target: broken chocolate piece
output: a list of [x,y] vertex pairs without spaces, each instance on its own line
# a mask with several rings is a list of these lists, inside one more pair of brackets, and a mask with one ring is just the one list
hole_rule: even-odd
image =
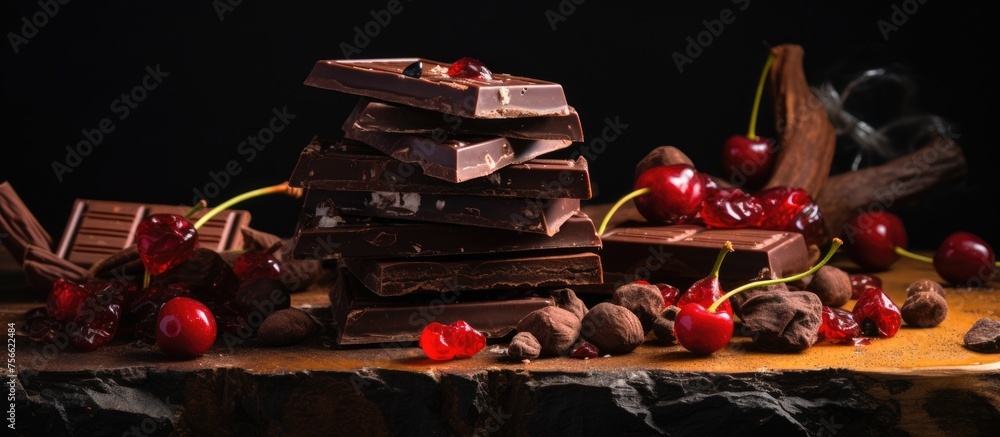
[[338,345],[392,343],[408,343],[417,341],[424,326],[433,321],[448,324],[459,320],[463,320],[488,338],[499,338],[510,334],[521,319],[533,311],[553,305],[551,298],[532,295],[522,291],[494,290],[484,293],[476,293],[475,298],[458,292],[447,292],[432,296],[425,295],[392,297],[377,296],[365,288],[349,271],[341,270],[330,293],[332,322],[336,330],[335,340]]
[[[177,206],[83,199],[79,199],[75,202],[57,251],[58,256],[86,268],[134,244],[135,232],[140,222],[150,215],[163,213],[185,215],[191,208],[187,206]],[[250,218],[249,212],[241,210],[226,210],[204,223],[198,230],[199,246],[219,252],[243,248],[243,239],[240,229],[248,225]],[[209,211],[201,210],[191,216],[189,220],[196,221]]]
[[815,293],[804,291],[761,291],[746,300],[740,307],[741,319],[744,327],[750,331],[753,344],[763,350],[778,352],[796,352],[809,348],[818,341],[818,331],[822,321],[822,303]]
[[392,296],[420,292],[436,292],[456,290],[480,290],[496,288],[547,288],[600,283],[602,279],[600,258],[596,253],[582,253],[556,254],[537,256],[523,256],[519,254],[435,258],[375,259],[344,259],[346,265],[373,293],[384,296]]
[[[309,86],[368,97],[420,108],[471,118],[507,118],[568,115],[570,111],[561,84],[506,74],[492,74],[492,79],[486,81],[475,79],[450,77],[447,72],[451,64],[420,58],[393,58],[388,59],[330,60],[318,60],[304,83]],[[415,62],[422,62],[422,73],[419,78],[409,77],[402,72]]]
[[810,266],[808,262],[808,252],[803,235],[798,233],[755,229],[707,229],[692,225],[673,225],[669,226],[622,226],[606,232],[602,238],[603,246],[600,253],[605,274],[605,283],[613,285],[608,292],[625,283],[640,279],[653,283],[665,283],[681,287],[703,277],[711,270],[720,249],[726,241],[730,241],[735,249],[728,256],[720,274],[722,284],[744,283],[758,275],[765,266],[779,278],[806,271]]
[[986,353],[995,353],[1000,352],[1000,320],[985,318],[977,320],[963,338],[965,346],[974,351]]
[[421,167],[425,175],[451,182],[458,183],[489,175],[501,168],[514,164],[523,163],[544,154],[564,149],[573,143],[567,140],[539,140],[511,139],[493,136],[442,136],[418,134],[390,133],[355,130],[349,130],[344,132],[346,138],[362,142],[402,162],[413,163]]
[[315,136],[301,153],[297,164],[289,180],[289,186],[342,191],[390,191],[413,192],[425,194],[536,198],[565,198],[588,199],[592,196],[588,164],[582,156],[574,160],[544,159],[534,159],[521,164],[508,165],[485,177],[477,178],[458,184],[425,175],[419,165],[394,159],[377,150],[362,143],[350,139],[326,140]]
[[310,190],[314,196],[325,196],[341,213],[359,216],[455,224],[554,235],[563,223],[580,210],[580,199],[542,199],[472,196],[457,196],[385,191],[367,192]]
[[463,134],[497,136],[509,138],[563,140],[578,142],[585,140],[580,119],[576,111],[571,106],[569,115],[542,117],[529,117],[494,119],[477,119],[460,117],[422,109],[362,98],[358,103],[343,125],[344,130],[402,133],[439,134]]

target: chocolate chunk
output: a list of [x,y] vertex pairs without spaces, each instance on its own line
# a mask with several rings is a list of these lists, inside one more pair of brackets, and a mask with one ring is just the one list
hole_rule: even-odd
[[584,317],[581,326],[581,336],[588,341],[596,346],[601,352],[615,355],[629,353],[640,345],[645,337],[642,324],[638,317],[631,311],[625,307],[608,302],[602,302],[593,306]]
[[353,130],[397,133],[486,135],[510,138],[531,139],[567,140],[577,142],[585,140],[580,119],[576,111],[571,107],[568,115],[544,117],[528,117],[497,119],[477,119],[460,117],[422,109],[362,98],[344,123],[343,130]]
[[545,234],[550,236],[558,232],[560,226],[580,209],[580,199],[542,199],[471,196],[438,195],[409,192],[388,192],[384,191],[368,192],[310,190],[314,196],[325,196],[341,213],[359,216],[458,224]]
[[809,348],[818,341],[818,330],[822,322],[822,303],[816,294],[804,291],[776,292],[764,291],[756,294],[745,301],[740,307],[742,324],[750,331],[753,344],[763,350],[779,352],[796,352]]
[[517,360],[534,359],[540,356],[541,352],[541,345],[538,340],[534,335],[527,331],[517,332],[513,337],[507,349],[507,355],[512,358]]
[[308,314],[297,308],[286,308],[275,311],[266,317],[257,330],[257,339],[261,344],[269,346],[287,346],[302,342],[316,331],[316,324]]
[[806,290],[817,294],[824,305],[834,307],[841,307],[851,300],[852,286],[850,276],[847,272],[835,266],[829,265],[823,265],[813,274],[811,279],[806,286]]
[[938,325],[946,319],[948,311],[948,306],[947,302],[943,296],[934,292],[920,292],[909,295],[900,309],[902,320],[911,326],[922,327],[933,327]]
[[613,291],[611,302],[624,307],[633,312],[639,319],[642,324],[644,334],[652,330],[653,325],[663,308],[664,300],[657,286],[651,284],[633,283],[621,285]]
[[515,289],[561,287],[602,283],[600,258],[597,254],[587,252],[581,253],[556,254],[536,256],[513,254],[435,258],[355,259],[344,259],[346,265],[375,295],[392,296],[420,292],[436,292],[458,290],[478,290],[498,288]]
[[336,331],[335,341],[338,345],[392,343],[406,343],[418,341],[421,331],[427,323],[434,321],[448,324],[459,320],[463,320],[488,338],[501,338],[513,332],[519,321],[534,310],[554,305],[551,298],[532,295],[524,291],[496,290],[480,293],[445,292],[434,295],[413,295],[393,297],[378,296],[370,292],[348,271],[342,268],[330,292],[332,317],[331,321]]
[[487,176],[466,181],[458,184],[425,175],[419,165],[394,159],[360,142],[347,139],[330,140],[314,137],[301,153],[297,164],[289,180],[289,186],[342,191],[394,191],[446,195],[467,195],[501,197],[590,199],[592,195],[588,164],[582,156],[572,160],[546,159],[534,159],[521,164],[513,164],[499,169]]
[[416,78],[420,78],[423,72],[423,63],[419,61],[415,61],[406,67],[401,73],[405,76]]
[[907,286],[906,290],[908,297],[918,293],[931,292],[944,297],[945,293],[943,287],[939,282],[929,279],[918,279]]
[[562,308],[554,306],[549,306],[532,311],[517,322],[516,328],[517,332],[527,332],[536,338],[540,345],[540,357],[564,356],[568,354],[579,336],[582,321],[572,313]]
[[965,346],[974,351],[986,353],[995,353],[1000,352],[1000,320],[985,318],[977,320],[963,338]]
[[573,142],[566,140],[541,140],[509,139],[504,137],[463,135],[445,136],[349,130],[344,132],[346,138],[362,142],[402,162],[413,163],[420,167],[425,175],[454,183],[458,183],[481,177],[487,176],[501,168],[514,164],[520,164],[545,154],[567,148]]
[[708,229],[691,225],[673,225],[668,226],[625,226],[610,230],[602,237],[603,247],[600,253],[605,275],[605,283],[617,286],[640,278],[652,283],[666,283],[678,286],[691,283],[706,276],[711,271],[720,250],[725,241],[731,241],[735,251],[728,255],[720,272],[720,280],[724,285],[745,283],[758,275],[762,268],[767,268],[779,277],[783,277],[809,270],[808,251],[802,234],[797,233],[755,229]]
[[[58,256],[86,268],[134,244],[135,232],[140,222],[150,215],[164,213],[184,215],[192,208],[185,206],[176,206],[82,199],[75,202],[57,252]],[[220,213],[208,221],[199,228],[199,246],[219,252],[243,248],[243,239],[240,229],[248,225],[250,220],[249,212],[242,210],[228,210]],[[202,209],[191,216],[189,220],[196,221],[208,211]]]
[[478,227],[412,221],[408,222],[361,219],[346,216],[330,218],[327,210],[310,209],[307,205],[316,205],[323,199],[317,199],[310,191],[306,196],[304,211],[296,231],[293,256],[300,259],[370,258],[384,258],[520,252],[557,249],[600,249],[601,240],[591,219],[580,211],[562,225],[559,232],[552,236]]
[[566,310],[575,315],[582,320],[588,311],[586,305],[576,294],[571,288],[562,288],[550,292],[556,306]]
[[[507,118],[568,115],[569,111],[562,86],[556,83],[506,74],[493,74],[491,80],[485,81],[467,78],[453,78],[446,74],[451,64],[420,58],[398,58],[394,59],[324,60],[317,61],[304,83],[309,86],[368,97],[420,108],[471,118]],[[421,62],[423,67],[420,78],[414,78],[403,74],[404,70],[415,62]]]
[[678,306],[670,305],[662,310],[661,312],[654,322],[653,327],[653,332],[658,340],[666,344],[673,344],[677,341],[674,329],[677,314],[680,310]]

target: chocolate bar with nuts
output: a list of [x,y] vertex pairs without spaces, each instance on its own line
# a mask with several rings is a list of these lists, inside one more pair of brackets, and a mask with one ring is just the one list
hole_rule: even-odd
[[472,196],[456,196],[387,191],[363,192],[310,190],[310,202],[306,202],[306,207],[312,207],[312,202],[319,201],[316,205],[325,208],[334,207],[344,214],[405,220],[416,220],[440,223],[448,223],[545,234],[550,236],[559,231],[561,225],[580,209],[580,199],[542,199]]
[[553,305],[551,297],[535,295],[531,292],[510,290],[485,290],[477,292],[474,298],[470,298],[466,292],[455,290],[429,295],[425,294],[391,297],[378,296],[371,292],[347,270],[342,270],[330,292],[332,324],[335,330],[335,340],[338,345],[409,343],[418,341],[423,328],[432,321],[447,324],[461,320],[482,333],[488,338],[501,338],[513,332],[518,322],[526,315],[540,308]]
[[[74,204],[58,248],[57,255],[83,267],[88,267],[134,244],[136,230],[140,222],[150,215],[164,213],[184,215],[192,208],[188,206],[179,206],[85,199],[77,199]],[[202,225],[198,231],[199,246],[219,252],[242,249],[243,239],[240,229],[249,225],[251,216],[247,210],[225,210]],[[209,210],[201,210],[189,217],[192,222],[196,221]]]
[[537,256],[509,255],[468,256],[436,258],[345,259],[344,264],[370,291],[381,296],[392,296],[416,293],[430,293],[452,290],[525,289],[601,284],[603,280],[600,256],[592,252],[559,253]]
[[[448,75],[450,64],[421,58],[387,58],[389,59],[321,60],[317,61],[304,83],[309,86],[368,97],[424,109],[471,118],[509,118],[569,115],[570,111],[562,86],[552,82],[506,74],[493,73],[490,80],[471,78],[455,78]],[[420,65],[420,75],[404,75],[404,70],[413,65]]]
[[344,132],[346,138],[362,142],[400,161],[417,164],[425,175],[451,182],[458,183],[486,176],[509,165],[523,163],[544,154],[564,149],[573,143],[567,140],[539,140],[511,139],[493,136],[415,134],[379,132],[356,130],[349,130]]
[[368,131],[397,133],[490,135],[509,138],[565,140],[579,142],[585,140],[580,119],[575,109],[571,107],[569,115],[491,119],[468,118],[365,98],[361,98],[342,126],[345,131]]
[[602,237],[603,246],[600,252],[605,275],[605,282],[613,292],[615,285],[636,280],[646,280],[652,283],[662,282],[677,286],[687,285],[708,275],[726,241],[731,241],[734,251],[726,256],[719,272],[720,281],[731,284],[747,282],[758,276],[764,267],[780,278],[809,270],[810,257],[803,235],[799,233],[758,229],[709,229],[692,225],[651,226],[647,225],[625,225],[606,232]]
[[508,165],[486,176],[469,180],[458,184],[425,175],[419,165],[394,159],[360,142],[347,139],[329,140],[315,136],[301,153],[297,164],[289,180],[289,185],[294,187],[349,191],[395,191],[445,195],[539,198],[561,198],[590,199],[592,194],[587,161],[581,156],[577,160],[543,159],[536,158],[521,164]]

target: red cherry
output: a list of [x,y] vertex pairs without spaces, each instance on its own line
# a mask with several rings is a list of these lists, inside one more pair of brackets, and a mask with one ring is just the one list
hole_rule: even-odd
[[136,245],[141,259],[148,273],[153,276],[161,274],[187,259],[198,246],[198,233],[193,224],[181,215],[171,214],[153,214],[142,221],[136,229]]
[[186,297],[175,297],[162,306],[159,312],[156,323],[156,344],[168,357],[180,359],[189,359],[203,355],[215,342],[217,334],[217,328],[214,316],[207,306],[197,300]]
[[698,303],[689,303],[681,306],[675,321],[675,334],[679,343],[687,350],[700,354],[710,354],[726,346],[729,342],[732,336],[734,325],[732,316],[724,311],[708,312],[705,307]]
[[656,285],[659,289],[664,301],[664,307],[673,305],[677,305],[680,297],[682,293],[679,288],[668,284],[662,283],[658,283],[654,285]]
[[945,280],[954,285],[973,287],[981,287],[995,276],[997,269],[995,253],[992,247],[983,239],[969,232],[959,231],[949,235],[939,246],[933,257],[933,265],[938,274]]
[[245,284],[253,280],[263,278],[268,278],[278,280],[282,280],[282,272],[280,263],[275,257],[268,253],[260,251],[248,251],[239,255],[233,263],[233,271],[239,277],[241,284]]
[[723,146],[722,162],[724,171],[730,182],[737,186],[744,186],[750,188],[762,187],[771,176],[774,159],[774,153],[773,140],[758,136],[750,137],[744,134],[737,134],[728,138]]
[[822,313],[822,323],[819,329],[819,339],[830,343],[845,344],[850,343],[860,335],[860,327],[854,317],[853,313],[844,309],[835,307],[823,306]]
[[887,269],[899,259],[900,255],[896,248],[906,249],[907,243],[907,235],[901,219],[894,214],[887,212],[866,212],[855,216],[844,225],[846,243],[845,249],[850,259],[863,268],[876,271],[882,271]]
[[852,294],[851,299],[858,299],[865,289],[873,286],[877,288],[882,288],[882,281],[878,276],[862,273],[856,273],[849,276],[851,281],[852,289]]
[[448,326],[438,322],[431,322],[425,326],[421,333],[419,340],[419,345],[424,352],[430,359],[440,361],[454,359],[455,352],[451,345],[447,341],[450,337],[448,333],[450,329]]
[[118,329],[121,315],[119,303],[112,303],[108,305],[101,305],[93,295],[88,300],[87,310],[83,310],[75,322],[73,331],[70,332],[70,341],[76,347],[87,352],[94,351],[114,339]]
[[[722,298],[725,294],[722,289],[719,279],[719,271],[723,260],[728,253],[733,251],[731,242],[727,241],[720,252],[712,269],[707,276],[693,283],[678,299],[676,305],[682,307],[690,303],[698,303],[704,308],[708,308],[716,301]],[[731,304],[728,299],[721,302],[717,310],[729,314],[730,318],[734,315]]]
[[451,65],[448,70],[448,76],[455,78],[465,78],[478,79],[488,81],[492,79],[492,72],[479,60],[469,57],[462,57]]
[[711,228],[734,229],[757,226],[764,216],[764,207],[759,199],[737,188],[732,189],[724,189],[710,190],[702,206],[700,215],[706,226]]
[[902,321],[900,310],[880,288],[868,287],[858,299],[852,311],[855,320],[861,328],[861,334],[870,337],[893,337],[900,328]]
[[760,228],[764,229],[802,233],[808,244],[823,245],[827,239],[824,220],[818,206],[803,188],[773,187],[756,193],[756,197],[760,200],[764,208],[763,219],[757,224]]
[[451,338],[450,342],[457,358],[467,358],[473,356],[485,347],[486,343],[486,339],[484,335],[470,326],[467,322],[460,320],[449,324]]
[[755,132],[757,118],[767,74],[774,59],[774,54],[769,54],[760,75],[753,104],[748,131],[743,135],[734,135],[728,138],[724,144],[722,160],[724,171],[734,185],[755,188],[763,186],[769,178],[772,172],[774,157],[773,140],[760,137]]
[[651,222],[665,224],[679,224],[691,222],[700,211],[707,194],[705,186],[705,177],[691,166],[684,164],[673,164],[651,168],[640,174],[635,183],[635,189],[639,190],[644,188],[649,190],[646,194],[640,195],[634,199],[635,205],[642,216]]
[[86,284],[78,284],[60,277],[53,285],[53,288],[48,296],[46,305],[49,317],[56,320],[64,321],[75,320],[83,308],[85,299],[97,291],[96,287],[87,287]]

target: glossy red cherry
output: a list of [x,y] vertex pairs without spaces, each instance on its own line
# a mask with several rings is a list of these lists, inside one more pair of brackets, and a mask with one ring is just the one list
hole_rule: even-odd
[[995,253],[992,247],[983,239],[969,232],[959,231],[949,235],[939,246],[933,257],[934,268],[941,277],[953,285],[973,287],[981,287],[995,276],[997,269]]
[[845,251],[851,260],[863,268],[874,271],[882,271],[887,269],[899,259],[900,255],[898,249],[907,249],[907,235],[901,219],[893,213],[887,212],[866,212],[855,216],[846,223],[844,227]]
[[463,57],[452,63],[448,70],[448,76],[455,78],[469,78],[487,81],[492,80],[492,72],[479,60],[469,57]]
[[881,288],[868,287],[858,299],[852,311],[855,320],[860,326],[862,335],[870,337],[882,337],[886,338],[893,337],[900,328],[902,321],[900,310],[884,292]]
[[[707,276],[693,283],[678,299],[676,305],[681,308],[690,303],[698,303],[704,308],[708,308],[716,301],[723,297],[724,293],[719,280],[719,272],[722,263],[726,255],[734,250],[731,243],[727,241],[722,248],[712,269]],[[718,311],[727,313],[732,319],[733,311],[731,304],[727,299],[722,302],[718,307]]]
[[153,276],[161,274],[187,259],[198,246],[198,234],[194,225],[183,216],[174,214],[153,214],[142,221],[136,229],[136,245],[140,258],[148,273]]
[[882,288],[882,280],[877,276],[871,274],[861,273],[856,273],[849,276],[851,281],[852,291],[851,299],[858,299],[865,289],[871,287]]
[[757,226],[764,217],[764,208],[762,202],[756,197],[747,193],[740,189],[722,189],[710,190],[702,207],[700,217],[708,228],[732,229],[746,228]]
[[640,174],[635,183],[635,190],[648,189],[648,193],[635,197],[634,202],[640,214],[650,222],[664,224],[679,224],[691,222],[700,211],[707,194],[705,186],[705,177],[692,167],[684,164],[673,164],[654,167]]
[[265,278],[280,280],[282,279],[282,272],[280,263],[275,257],[268,253],[260,251],[247,251],[239,255],[233,263],[233,270],[243,285],[256,279]]
[[755,130],[759,109],[767,74],[774,59],[774,55],[769,55],[762,70],[758,83],[753,104],[748,131],[743,135],[732,135],[725,142],[723,146],[722,159],[723,169],[729,180],[734,186],[755,189],[764,185],[772,173],[775,156],[772,139],[762,137],[756,134]]
[[853,313],[841,308],[827,306],[823,306],[822,313],[822,322],[818,332],[820,341],[824,341],[829,343],[842,344],[852,343],[854,339],[860,336],[860,327],[854,317]]
[[179,359],[191,359],[202,355],[214,344],[217,334],[217,328],[215,318],[209,308],[199,301],[188,297],[175,297],[161,307],[156,322],[156,346],[169,357]]
[[689,351],[700,354],[710,354],[725,347],[732,337],[734,325],[731,314],[724,311],[709,312],[705,307],[696,302],[681,305],[675,320],[674,331],[679,344]]

